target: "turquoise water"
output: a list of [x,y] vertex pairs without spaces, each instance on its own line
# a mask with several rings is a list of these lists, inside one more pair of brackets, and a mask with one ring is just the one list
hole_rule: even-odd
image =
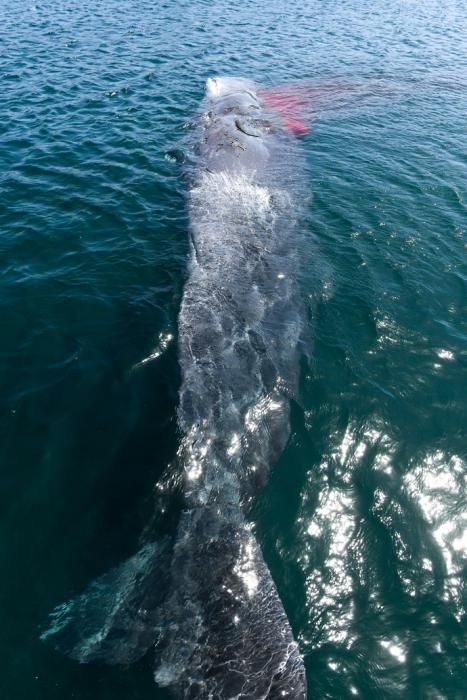
[[466,200],[467,16],[461,3],[328,1],[304,3],[175,2],[63,0],[0,5],[2,44],[0,58],[2,147],[0,151],[1,250],[3,263],[0,278],[1,478],[0,503],[1,699],[166,698],[152,683],[150,655],[129,669],[78,665],[37,640],[50,609],[136,550],[146,531],[164,527],[152,513],[179,507],[166,473],[180,440],[175,421],[179,380],[175,334],[188,253],[184,182],[173,156],[202,97],[204,80],[211,74],[238,74],[269,85],[298,79],[357,87],[341,101],[317,100],[310,133],[301,141],[307,161],[311,235],[316,239],[316,261],[301,281],[310,312],[310,362],[303,361],[300,400],[292,404],[292,430],[288,446],[255,504],[252,520],[305,658],[310,698],[467,698],[467,265]]

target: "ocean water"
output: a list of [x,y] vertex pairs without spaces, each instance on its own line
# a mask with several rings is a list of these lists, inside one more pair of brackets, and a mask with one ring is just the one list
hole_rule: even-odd
[[280,2],[104,0],[23,1],[8,3],[0,1],[1,146],[0,151],[0,400],[0,610],[0,697],[4,700],[137,700],[169,697],[153,684],[151,654],[127,669],[76,664],[39,641],[49,611],[137,549],[148,528],[162,528],[153,513],[177,507],[177,495],[167,476],[179,442],[176,414],[180,378],[177,357],[177,318],[186,272],[188,245],[184,182],[176,160],[210,74],[243,75],[268,86],[302,79],[312,86],[311,132],[302,139],[315,260],[300,280],[309,309],[310,342],[303,362],[299,400],[293,402],[289,443],[250,514],[305,659],[310,698],[459,699],[467,698],[467,475],[467,15],[463,3],[448,0]]

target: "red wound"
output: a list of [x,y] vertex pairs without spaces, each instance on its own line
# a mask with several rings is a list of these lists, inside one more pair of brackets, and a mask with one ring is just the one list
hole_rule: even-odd
[[290,93],[287,89],[281,90],[277,88],[265,88],[260,91],[261,96],[265,104],[274,109],[280,116],[282,120],[283,126],[298,135],[308,133],[310,129],[306,123],[300,116],[300,104],[301,100],[296,96]]

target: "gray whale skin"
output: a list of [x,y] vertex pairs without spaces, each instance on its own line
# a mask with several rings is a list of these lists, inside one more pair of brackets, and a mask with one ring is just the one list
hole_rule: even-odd
[[306,685],[303,661],[275,586],[247,516],[252,499],[282,451],[289,435],[289,399],[297,390],[300,342],[304,324],[303,305],[296,280],[302,237],[300,148],[296,138],[282,126],[280,116],[264,104],[259,86],[243,78],[209,78],[201,107],[188,167],[191,258],[179,316],[179,358],[182,374],[178,415],[182,438],[177,458],[183,474],[184,508],[174,534],[146,544],[137,554],[91,583],[83,593],[54,609],[48,627],[41,637],[78,662],[100,661],[113,664],[129,664],[154,648],[156,683],[171,688],[174,698],[223,700],[306,699]]

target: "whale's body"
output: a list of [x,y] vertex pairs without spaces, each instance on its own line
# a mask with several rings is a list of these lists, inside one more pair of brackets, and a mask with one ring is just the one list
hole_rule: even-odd
[[283,449],[289,433],[289,397],[297,390],[299,350],[304,318],[296,280],[299,265],[301,236],[299,147],[295,139],[265,105],[254,82],[236,78],[208,79],[190,164],[188,208],[192,246],[190,264],[179,317],[179,357],[182,374],[178,419],[183,436],[178,456],[184,473],[184,508],[174,537],[146,546],[137,555],[91,585],[86,592],[54,611],[52,627],[45,633],[62,650],[81,661],[102,660],[112,663],[129,663],[145,653],[153,643],[156,650],[155,680],[161,685],[171,687],[176,698],[220,700],[306,698],[304,665],[276,588],[247,518],[250,502]]

